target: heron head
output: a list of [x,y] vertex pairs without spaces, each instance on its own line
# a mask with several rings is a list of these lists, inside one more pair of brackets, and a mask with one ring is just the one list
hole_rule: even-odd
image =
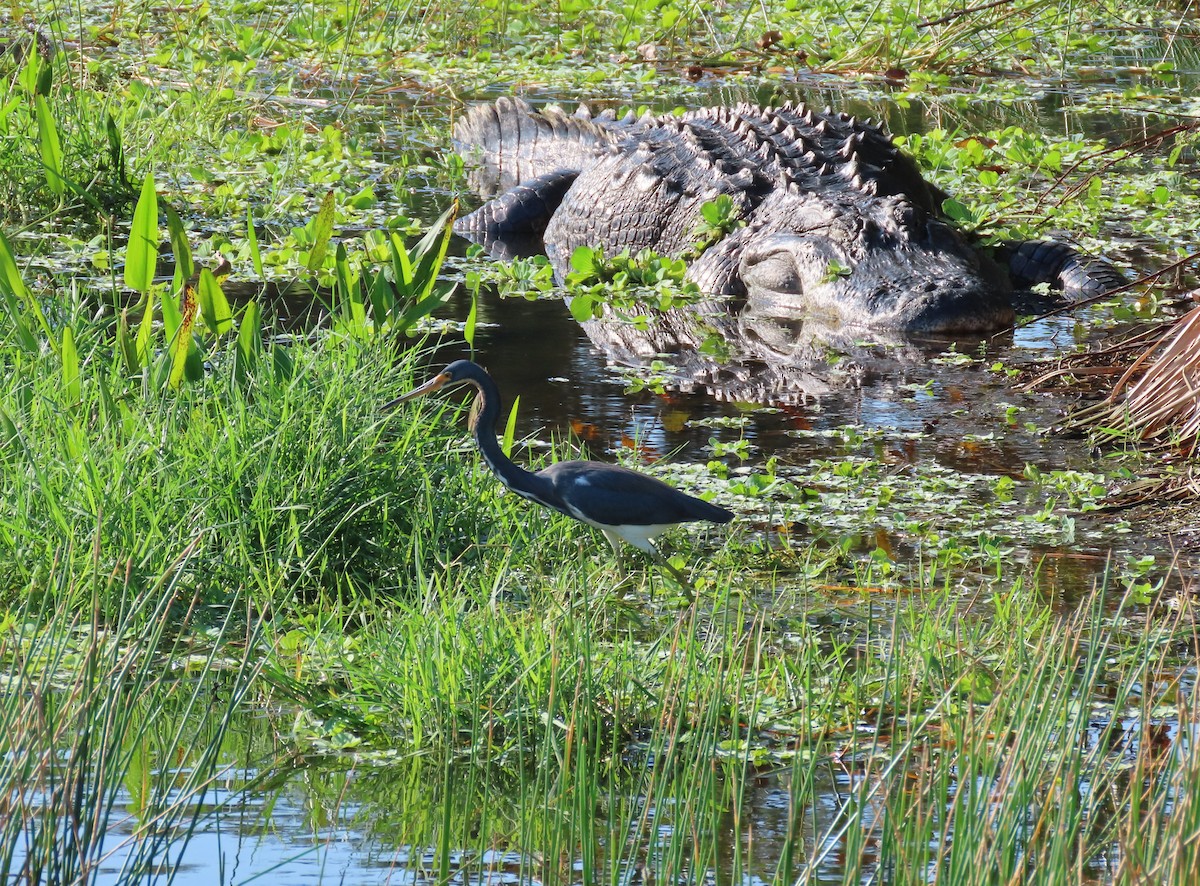
[[448,365],[430,380],[409,392],[383,405],[382,410],[387,411],[404,402],[436,392],[446,387],[468,382],[473,382],[482,369],[469,360],[457,360]]

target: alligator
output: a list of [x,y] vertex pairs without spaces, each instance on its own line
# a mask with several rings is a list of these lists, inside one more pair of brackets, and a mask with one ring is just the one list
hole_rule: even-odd
[[[584,106],[574,116],[551,106],[540,110],[515,97],[471,108],[454,127],[455,150],[482,163],[474,181],[485,197],[494,185],[496,196],[455,224],[456,232],[502,256],[534,247],[544,250],[560,280],[566,277],[575,248],[596,247],[606,255],[650,249],[662,255],[690,255],[688,277],[704,292],[724,297],[735,309],[783,307],[819,319],[823,324],[922,335],[990,332],[1013,324],[1013,293],[1045,282],[1071,300],[1085,299],[1125,285],[1125,279],[1109,264],[1054,241],[1029,241],[1004,248],[1005,266],[943,215],[946,194],[924,178],[912,158],[900,151],[880,125],[828,109],[819,112],[803,105],[711,107],[674,115],[617,118],[611,111],[594,117]],[[701,207],[724,194],[730,199],[735,223],[696,256]]]

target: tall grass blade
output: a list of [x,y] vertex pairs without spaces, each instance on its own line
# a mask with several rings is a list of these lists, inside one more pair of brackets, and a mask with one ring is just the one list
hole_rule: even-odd
[[152,287],[156,266],[159,234],[158,223],[158,203],[153,174],[147,173],[136,205],[127,248],[124,281],[127,287],[141,293],[148,293]]
[[81,399],[80,364],[74,338],[74,334],[70,325],[65,325],[63,329],[61,354],[62,366],[62,389],[66,400],[70,405],[78,404]]
[[247,241],[248,246],[252,263],[256,276],[261,280],[264,272],[263,267],[263,260],[255,229],[252,209],[248,208],[246,221]]
[[514,400],[507,419],[501,443],[503,452],[507,457],[511,457],[512,450],[515,442],[516,425],[519,410],[520,396],[518,395]]

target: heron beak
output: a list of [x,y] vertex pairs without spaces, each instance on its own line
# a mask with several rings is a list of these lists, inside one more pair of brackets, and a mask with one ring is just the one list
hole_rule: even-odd
[[406,401],[438,391],[451,380],[447,373],[440,373],[429,381],[415,389],[381,406],[381,411],[387,411]]

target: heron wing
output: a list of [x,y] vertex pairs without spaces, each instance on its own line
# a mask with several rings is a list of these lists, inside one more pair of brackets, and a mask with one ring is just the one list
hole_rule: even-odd
[[570,461],[555,464],[539,473],[552,483],[556,494],[570,514],[598,526],[640,526],[663,525],[700,520],[726,523],[734,515],[724,509],[682,492],[655,478],[617,465],[597,462]]

